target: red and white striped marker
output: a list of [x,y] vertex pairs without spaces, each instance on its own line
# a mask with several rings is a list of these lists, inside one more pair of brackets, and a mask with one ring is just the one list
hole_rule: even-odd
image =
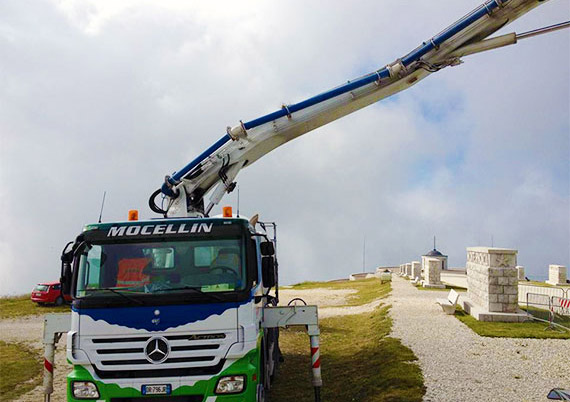
[[44,376],[43,380],[44,394],[44,401],[49,402],[51,394],[53,391],[54,365],[55,351],[55,343],[45,343],[44,358]]
[[52,362],[51,362],[45,358],[44,359],[44,367],[47,371],[53,375],[53,366]]
[[567,299],[559,298],[560,306],[561,307],[565,309],[570,308],[570,299]]
[[319,335],[311,335],[310,338],[311,352],[312,368],[313,378],[312,383],[314,387],[322,387],[321,369],[320,356],[319,339]]

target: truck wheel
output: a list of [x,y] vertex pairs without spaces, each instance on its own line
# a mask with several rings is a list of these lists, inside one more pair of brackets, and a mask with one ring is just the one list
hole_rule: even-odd
[[55,304],[56,306],[60,306],[62,305],[64,301],[62,297],[60,296],[58,296],[55,300]]
[[261,373],[261,377],[259,380],[263,389],[264,393],[270,390],[271,384],[271,379],[269,371],[269,365],[267,362],[268,355],[267,345],[264,341],[261,344],[261,365],[258,371]]
[[273,362],[273,371],[271,374],[271,382],[273,382],[278,372],[280,363],[283,362],[283,359],[279,345],[279,328],[274,329],[273,336],[273,352],[272,356]]
[[271,357],[266,343],[264,342],[262,345],[262,364],[261,369],[262,375],[261,382],[263,386],[265,392],[270,391],[271,381],[271,375],[270,371],[269,360]]
[[262,384],[258,384],[257,387],[257,389],[256,402],[266,402],[267,400],[265,390]]

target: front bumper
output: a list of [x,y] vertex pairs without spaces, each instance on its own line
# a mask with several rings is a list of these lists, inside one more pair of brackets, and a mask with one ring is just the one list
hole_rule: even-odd
[[53,300],[47,295],[40,295],[38,296],[33,296],[31,297],[31,301],[38,303],[55,303],[55,300]]
[[[82,402],[87,400],[74,398],[72,394],[72,382],[77,381],[91,381],[96,384],[100,395],[99,399],[92,399],[92,401],[121,402],[157,401],[166,402],[170,401],[177,402],[187,401],[192,402],[210,402],[255,401],[259,375],[258,371],[259,359],[257,350],[252,350],[243,357],[234,361],[227,361],[222,371],[216,375],[195,377],[172,377],[119,380],[101,380],[96,378],[89,366],[75,365],[73,371],[68,375],[67,382],[67,402]],[[230,395],[215,395],[215,388],[220,377],[231,375],[246,375],[246,383],[244,391],[238,394]],[[143,396],[142,391],[142,385],[170,384],[172,388],[172,394],[158,398],[154,396]],[[195,396],[195,398],[179,398],[184,396]]]

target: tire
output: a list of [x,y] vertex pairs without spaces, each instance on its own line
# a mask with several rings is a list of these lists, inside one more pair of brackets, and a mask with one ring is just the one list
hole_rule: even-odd
[[265,393],[266,393],[270,390],[270,386],[271,382],[270,375],[268,368],[267,360],[268,356],[267,357],[268,352],[267,347],[264,340],[261,347],[261,352],[260,375],[260,383]]
[[258,384],[257,386],[256,397],[256,402],[266,402],[267,400],[267,396],[264,388],[262,384]]
[[281,362],[283,362],[283,357],[279,345],[279,329],[275,328],[272,333],[273,349],[273,357],[272,355],[273,363],[273,371],[271,374],[271,383],[277,377],[279,368]]
[[62,297],[60,296],[58,296],[55,300],[55,305],[58,306],[59,306],[63,305],[64,301]]

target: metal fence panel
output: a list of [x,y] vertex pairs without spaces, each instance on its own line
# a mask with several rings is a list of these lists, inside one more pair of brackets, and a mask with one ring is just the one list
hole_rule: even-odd
[[567,291],[566,289],[557,287],[552,287],[532,285],[519,282],[518,288],[519,300],[520,304],[526,303],[526,294],[529,293],[547,295],[550,297],[555,296],[559,297],[568,298]]
[[527,314],[531,316],[535,319],[546,322],[551,322],[551,296],[544,294],[532,293],[528,292],[530,293],[526,293],[526,310]]

